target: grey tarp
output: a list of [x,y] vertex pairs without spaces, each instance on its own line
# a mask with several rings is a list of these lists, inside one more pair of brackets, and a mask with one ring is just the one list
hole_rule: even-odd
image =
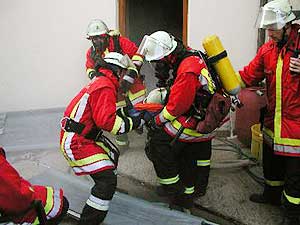
[[[110,209],[107,217],[105,221],[105,225],[183,225],[206,225],[213,224],[201,218],[186,214],[178,211],[172,210],[162,206],[136,198],[129,196],[129,195],[116,192],[110,205]],[[89,196],[89,192],[92,184],[86,180],[80,179],[74,176],[50,169],[42,174],[32,178],[30,182],[37,184],[50,185],[56,187],[62,187],[67,198],[69,199],[71,211],[76,214],[80,213],[85,203]]]

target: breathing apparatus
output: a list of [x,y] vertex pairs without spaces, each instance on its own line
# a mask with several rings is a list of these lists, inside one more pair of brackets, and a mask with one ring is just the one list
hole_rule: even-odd
[[205,38],[202,43],[208,57],[206,61],[209,65],[211,65],[216,72],[223,88],[224,92],[233,97],[233,103],[239,107],[241,106],[241,103],[237,96],[241,88],[241,87],[235,72],[224,48],[219,38],[215,35],[212,35]]

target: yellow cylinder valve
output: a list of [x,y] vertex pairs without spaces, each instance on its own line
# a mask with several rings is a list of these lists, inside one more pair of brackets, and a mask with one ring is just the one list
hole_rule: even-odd
[[211,62],[219,77],[223,87],[226,93],[230,95],[237,95],[239,92],[241,88],[240,83],[233,68],[231,63],[223,46],[219,38],[215,35],[210,35],[212,36],[209,36],[204,39],[202,44],[205,50],[208,57],[210,57],[207,59]]

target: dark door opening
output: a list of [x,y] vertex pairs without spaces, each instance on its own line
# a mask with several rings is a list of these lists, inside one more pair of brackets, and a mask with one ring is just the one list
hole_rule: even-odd
[[[168,32],[180,39],[186,44],[187,36],[187,16],[188,0],[153,0],[149,1],[143,0],[119,0],[119,29],[122,35],[127,37],[138,45],[139,45],[145,33],[149,35],[154,32],[159,30],[163,30]],[[149,63],[145,63],[140,72],[145,76],[145,80],[148,91],[154,88],[157,81],[154,76],[154,72]]]
[[164,30],[172,34],[183,41],[186,45],[187,15],[187,0],[178,1],[170,0],[153,0],[149,1],[133,0],[119,0],[119,20],[120,30],[122,34],[128,37],[138,45],[145,34],[150,34],[158,30]]

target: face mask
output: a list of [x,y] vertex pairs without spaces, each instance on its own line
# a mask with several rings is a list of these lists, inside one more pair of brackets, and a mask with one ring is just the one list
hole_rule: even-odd
[[91,37],[91,38],[93,45],[95,48],[97,52],[102,52],[100,53],[104,52],[107,47],[108,47],[109,43],[109,37],[106,35],[100,35],[102,36],[97,36]]

